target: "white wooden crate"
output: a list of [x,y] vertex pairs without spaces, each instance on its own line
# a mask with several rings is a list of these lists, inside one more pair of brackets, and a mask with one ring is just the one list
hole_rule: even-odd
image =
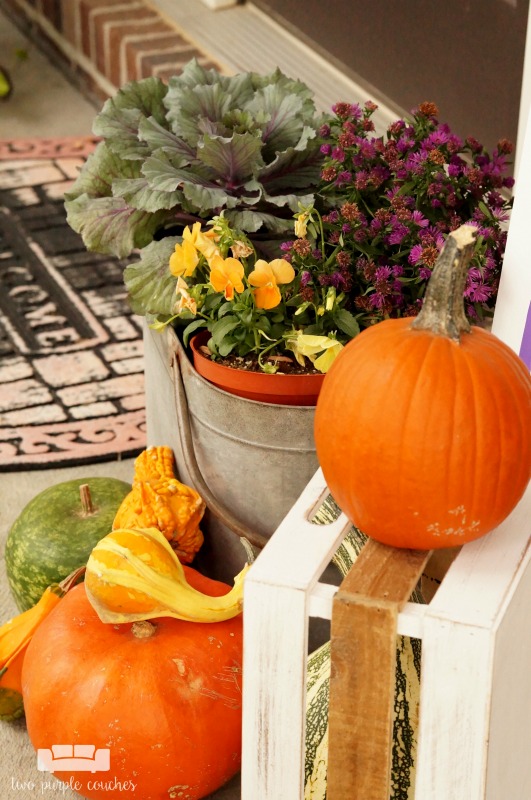
[[[422,639],[422,669],[419,738],[416,769],[415,800],[529,800],[531,793],[531,572],[530,561],[531,485],[515,510],[496,531],[461,548],[429,605],[396,604],[396,633]],[[336,589],[318,580],[350,525],[344,515],[328,526],[309,523],[309,514],[328,492],[319,470],[249,571],[245,586],[242,800],[302,800],[303,792],[306,660],[309,616],[331,618]],[[531,302],[528,219],[531,208],[531,110],[522,152],[493,332],[516,351],[529,353]],[[367,791],[329,789],[328,800],[388,800],[384,781]],[[353,700],[363,705],[363,691],[376,677],[369,673],[351,689],[359,693]],[[331,727],[329,761],[337,748]]]
[[[451,565],[432,601],[428,605],[406,604],[398,615],[397,633],[422,639],[421,705],[415,800],[528,800],[531,796],[531,625],[529,619],[531,604],[531,575],[529,539],[531,524],[531,487],[513,513],[495,532],[463,547]],[[343,515],[327,527],[309,522],[309,513],[328,492],[320,469],[249,571],[245,585],[244,708],[242,800],[299,800],[303,795],[306,660],[309,616],[330,618],[336,587],[318,581],[322,572],[351,524]],[[351,794],[347,800],[387,800],[383,794]],[[365,687],[374,677],[367,675]]]

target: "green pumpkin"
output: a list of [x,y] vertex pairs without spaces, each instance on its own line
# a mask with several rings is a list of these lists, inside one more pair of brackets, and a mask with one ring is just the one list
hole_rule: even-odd
[[114,518],[123,499],[131,490],[131,484],[113,478],[95,477],[68,481],[49,487],[31,500],[15,521],[7,537],[5,556],[8,580],[17,605],[22,612],[36,604],[47,586],[61,581],[72,572],[85,564],[95,544],[111,531]]

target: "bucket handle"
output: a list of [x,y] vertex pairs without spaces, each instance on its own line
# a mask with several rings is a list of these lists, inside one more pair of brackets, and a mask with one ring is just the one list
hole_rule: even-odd
[[247,539],[254,548],[262,549],[268,541],[266,537],[250,529],[242,522],[212,493],[201,472],[194,453],[194,449],[189,410],[180,363],[181,356],[178,351],[174,351],[172,355],[171,364],[174,388],[174,395],[177,419],[185,466],[195,488],[203,498],[209,511],[228,529],[240,538]]

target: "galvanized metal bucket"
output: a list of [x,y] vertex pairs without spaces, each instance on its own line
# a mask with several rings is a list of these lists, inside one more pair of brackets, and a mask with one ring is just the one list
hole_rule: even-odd
[[318,467],[313,435],[314,407],[283,406],[257,402],[234,396],[212,385],[196,372],[174,331],[169,328],[163,335],[145,328],[144,338],[148,445],[169,445],[175,453],[177,474],[182,481],[195,487],[204,496],[208,509],[205,524],[206,541],[201,553],[214,577],[230,580],[245,561],[245,552],[237,536],[245,536],[257,547],[263,546],[295,502]]

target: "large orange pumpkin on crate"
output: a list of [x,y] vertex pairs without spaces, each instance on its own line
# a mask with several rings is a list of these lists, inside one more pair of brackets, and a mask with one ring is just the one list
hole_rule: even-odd
[[317,453],[328,487],[339,506],[365,534],[387,545],[416,549],[451,547],[474,540],[497,527],[508,515],[525,492],[531,473],[531,380],[528,368],[510,348],[488,331],[470,325],[465,317],[463,295],[468,265],[474,246],[476,228],[466,224],[450,235],[434,269],[419,317],[387,320],[369,328],[346,346],[326,376],[316,409],[315,436]]
[[[88,745],[97,750],[109,751],[110,767],[94,773],[70,769],[53,773],[89,800],[115,800],[126,797],[157,800],[202,798],[216,790],[239,771],[241,754],[241,691],[242,615],[216,623],[196,623],[170,618],[119,624],[103,623],[88,601],[84,583],[73,588],[36,630],[23,663],[22,684],[28,732],[34,748],[52,750],[57,745]],[[215,596],[227,593],[230,587],[205,577],[185,566],[186,580],[198,591]]]

